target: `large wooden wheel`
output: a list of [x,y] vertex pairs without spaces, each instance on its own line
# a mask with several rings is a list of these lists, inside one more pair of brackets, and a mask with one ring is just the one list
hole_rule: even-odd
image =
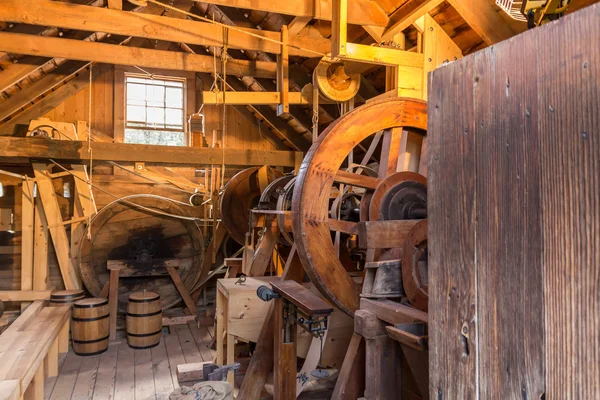
[[222,223],[233,239],[243,246],[245,243],[245,238],[246,234],[249,230],[250,216],[250,210],[256,207],[259,203],[262,193],[267,187],[271,183],[277,178],[282,177],[284,173],[266,166],[261,167],[253,167],[241,171],[231,178],[225,187],[221,197],[221,201],[220,206]]
[[[91,240],[85,235],[82,239],[76,256],[82,281],[93,296],[99,296],[103,287],[109,279],[108,260],[136,260],[142,270],[151,267],[153,261],[164,259],[179,259],[178,271],[185,287],[190,291],[199,279],[202,269],[204,253],[204,241],[200,227],[192,220],[171,217],[167,215],[190,217],[182,206],[162,197],[147,195],[132,195],[109,204],[100,210],[92,220],[87,229],[90,233]],[[119,310],[126,311],[128,295],[133,292],[146,290],[159,293],[163,309],[172,307],[181,301],[181,297],[169,276],[124,277],[119,283]],[[145,207],[146,210],[132,205],[132,203]]]
[[[397,98],[377,101],[355,109],[330,125],[309,150],[302,164],[296,181],[292,204],[293,232],[298,254],[307,273],[317,288],[334,304],[347,313],[352,315],[359,306],[359,287],[341,263],[331,239],[331,231],[329,219],[330,189],[335,182],[375,190],[385,177],[398,171],[399,157],[403,143],[403,131],[411,131],[424,132],[427,127],[427,111],[425,102],[411,99]],[[379,171],[379,178],[361,176],[347,172],[342,172],[343,166],[352,150],[377,132],[383,132],[382,138]]]

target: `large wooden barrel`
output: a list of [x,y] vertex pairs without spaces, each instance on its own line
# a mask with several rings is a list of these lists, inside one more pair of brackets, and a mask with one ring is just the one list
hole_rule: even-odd
[[107,350],[109,339],[109,311],[108,300],[103,298],[90,298],[77,301],[74,305],[72,310],[71,327],[71,332],[73,349],[76,354],[84,356],[100,354]]
[[85,292],[80,289],[75,290],[71,290],[53,291],[50,296],[50,306],[57,306],[68,305],[72,306],[76,302],[85,298]]
[[143,291],[145,292],[132,293],[129,297],[126,319],[126,324],[127,338],[129,346],[135,349],[144,349],[153,347],[159,344],[161,335],[162,325],[162,310],[160,301],[160,297],[157,293]]

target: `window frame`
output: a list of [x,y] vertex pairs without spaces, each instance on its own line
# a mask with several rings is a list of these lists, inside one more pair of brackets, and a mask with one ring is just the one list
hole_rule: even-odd
[[115,65],[114,72],[114,83],[113,132],[114,141],[124,143],[124,139],[126,126],[126,109],[127,105],[126,90],[126,75],[138,75],[138,77],[149,78],[151,73],[156,79],[169,80],[181,80],[184,84],[184,145],[189,147],[191,141],[187,119],[189,110],[196,110],[196,78],[195,73],[191,72],[155,69],[145,69],[149,74],[141,73],[138,68],[120,65]]

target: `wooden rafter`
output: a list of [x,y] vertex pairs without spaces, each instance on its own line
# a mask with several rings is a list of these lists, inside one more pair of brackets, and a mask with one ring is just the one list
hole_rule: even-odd
[[[50,25],[64,28],[108,33],[206,46],[222,46],[223,28],[214,24],[136,12],[132,12],[47,1],[20,0],[3,0],[0,20],[21,23],[41,25]],[[274,54],[280,53],[280,44],[258,38],[235,30],[228,30],[228,47],[249,50],[265,51]],[[290,41],[290,55],[313,57],[329,52],[330,43],[328,39],[302,36],[297,36]],[[257,29],[239,28],[247,32],[273,40],[280,40],[280,35],[275,32],[262,31]]]
[[[34,104],[17,114],[7,122],[0,126],[0,135],[8,135],[13,134],[15,129],[19,124],[28,125],[30,121],[48,112],[89,85],[89,69],[86,68],[83,73],[71,75],[67,78],[68,82],[63,81],[61,85],[57,87],[45,94],[40,93],[39,100],[32,99]],[[109,70],[111,67],[107,65],[97,65],[93,67],[92,76],[92,82],[101,75]]]
[[415,7],[401,7],[394,13],[390,17],[390,25],[385,30],[382,35],[382,41],[391,40],[396,34],[400,33],[414,23],[418,18],[431,11],[444,1],[442,0],[426,0]]
[[[332,20],[332,4],[331,0],[306,0],[284,1],[258,0],[209,0],[205,2],[222,6],[270,12],[280,14],[308,17],[324,20]],[[348,20],[350,24],[363,25],[387,26],[388,22],[388,17],[381,7],[375,1],[365,0],[354,0],[351,9],[349,9]]]
[[[199,72],[212,72],[214,68],[212,57],[200,55],[158,50],[126,47],[104,43],[86,42],[68,39],[36,37],[31,35],[15,34],[0,32],[0,51],[33,55],[39,55],[85,61],[163,69]],[[253,62],[232,59],[227,62],[228,74],[243,76],[247,75],[274,78],[276,73],[276,64],[267,62]]]
[[447,0],[463,18],[472,29],[489,45],[505,40],[515,35],[515,32],[492,6],[491,2],[487,0]]

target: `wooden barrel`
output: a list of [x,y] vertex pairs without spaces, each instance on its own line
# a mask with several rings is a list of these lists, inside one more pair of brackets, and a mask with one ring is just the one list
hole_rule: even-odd
[[129,346],[135,349],[144,349],[153,347],[159,344],[161,335],[162,323],[162,309],[159,295],[154,292],[140,292],[132,293],[129,297],[126,319],[126,324],[127,338]]
[[108,300],[103,298],[87,298],[76,302],[73,307],[72,311],[71,328],[72,343],[74,352],[79,355],[94,355],[102,353],[107,350],[109,339],[109,311]]
[[68,305],[72,306],[76,302],[80,300],[85,298],[85,294],[83,290],[79,289],[80,290],[71,290],[53,291],[50,296],[50,306],[57,306]]

